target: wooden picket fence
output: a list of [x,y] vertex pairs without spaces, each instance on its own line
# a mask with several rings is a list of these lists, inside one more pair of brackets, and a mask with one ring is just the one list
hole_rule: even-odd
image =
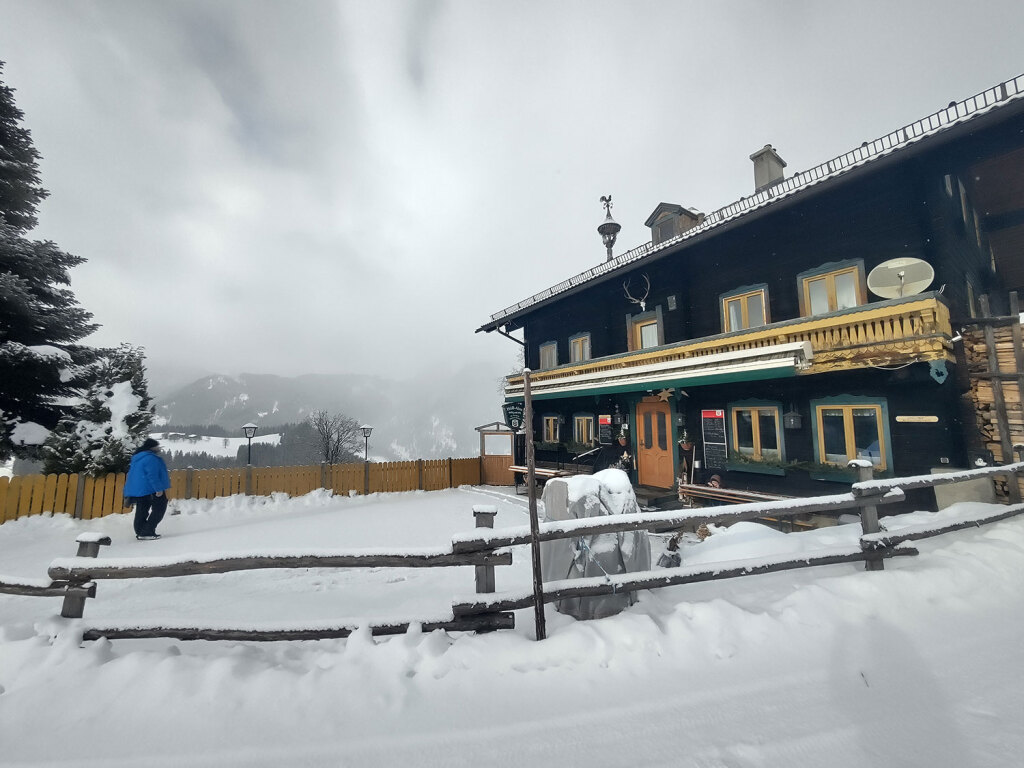
[[[276,493],[299,496],[323,487],[341,495],[419,490],[435,490],[481,483],[480,457],[377,463],[361,463],[291,467],[247,467],[234,469],[184,470],[171,471],[170,499],[215,498],[238,494],[265,495]],[[75,474],[17,476],[13,478],[0,477],[0,523],[35,515],[65,513],[80,519],[91,519],[125,511],[122,499],[125,473],[97,477]]]

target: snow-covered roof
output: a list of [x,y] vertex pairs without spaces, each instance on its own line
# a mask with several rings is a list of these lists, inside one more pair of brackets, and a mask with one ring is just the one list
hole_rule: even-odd
[[805,171],[794,173],[791,177],[706,215],[702,222],[675,237],[656,244],[649,242],[643,244],[529,297],[494,314],[477,331],[492,331],[516,316],[554,297],[609,274],[623,270],[639,261],[673,248],[683,242],[785,199],[789,199],[828,180],[836,178],[959,125],[1024,98],[1024,73],[961,101],[950,103],[947,107]]

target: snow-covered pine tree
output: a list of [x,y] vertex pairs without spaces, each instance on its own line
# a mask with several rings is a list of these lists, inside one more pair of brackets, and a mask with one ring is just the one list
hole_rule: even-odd
[[133,451],[146,437],[154,417],[145,374],[144,350],[128,344],[123,344],[90,366],[90,383],[83,397],[73,405],[70,413],[61,419],[44,446],[44,471],[48,473],[77,472],[95,476],[126,471]]
[[32,144],[30,132],[20,124],[24,114],[16,107],[12,90],[0,80],[0,382],[0,461],[14,454],[26,457],[33,456],[48,431],[54,427],[65,410],[62,402],[78,389],[86,365],[95,359],[95,351],[76,343],[97,328],[90,321],[91,315],[79,306],[69,286],[69,269],[83,262],[82,258],[62,252],[53,242],[29,240],[25,234],[36,225],[36,208],[48,193],[41,187],[38,166],[39,155]]

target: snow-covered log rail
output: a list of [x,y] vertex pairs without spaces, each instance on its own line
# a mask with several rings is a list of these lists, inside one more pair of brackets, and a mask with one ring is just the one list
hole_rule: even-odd
[[333,624],[321,623],[304,626],[273,627],[254,625],[250,627],[165,625],[150,626],[129,624],[90,624],[83,630],[83,640],[116,639],[154,639],[256,641],[316,640],[345,638],[365,627],[369,633],[375,636],[407,633],[413,624],[418,624],[424,633],[439,629],[445,631],[470,631],[479,632],[514,628],[514,616],[510,613],[491,612],[474,616],[456,617],[414,622],[385,622],[369,625],[358,621]]
[[284,552],[226,556],[222,555],[160,558],[59,558],[51,562],[47,573],[53,579],[101,580],[114,579],[168,578],[261,569],[329,568],[377,568],[386,567],[413,568],[510,565],[512,561],[511,553],[496,553],[482,552],[459,554],[439,549],[403,552],[371,551],[354,551]]
[[[859,547],[837,547],[813,552],[806,552],[796,557],[789,555],[748,560],[725,561],[708,565],[662,569],[597,577],[544,582],[544,603],[556,602],[569,598],[582,597],[643,590],[812,567],[864,561],[869,558],[868,553]],[[489,598],[454,604],[453,611],[456,616],[519,609],[533,605],[533,591],[522,590],[497,593]],[[919,554],[916,549],[904,545],[887,549],[883,557],[911,556]]]
[[[539,540],[543,542],[578,536],[646,529],[678,528],[690,524],[710,523],[725,524],[768,517],[788,517],[817,512],[839,512],[871,505],[885,504],[903,501],[905,497],[900,488],[892,488],[877,496],[857,496],[852,493],[739,504],[724,508],[715,508],[715,514],[709,514],[708,508],[617,515],[543,523],[539,527]],[[530,526],[517,526],[498,529],[492,533],[459,535],[453,538],[453,550],[459,554],[530,543]]]
[[68,596],[95,597],[96,587],[94,582],[73,585],[66,580],[34,579],[24,579],[19,577],[7,576],[0,574],[0,593],[25,596],[46,597],[64,597]]
[[[86,597],[96,597],[95,580],[124,579],[171,578],[263,569],[475,567],[477,592],[494,592],[494,566],[512,564],[512,552],[484,552],[456,553],[450,548],[421,548],[398,551],[377,549],[257,552],[251,553],[215,553],[197,556],[130,558],[98,558],[99,547],[111,544],[110,537],[85,532],[77,538],[79,548],[76,557],[55,559],[47,569],[51,579],[64,579],[65,591],[42,592],[42,583],[16,585],[37,595],[65,596],[61,617],[80,619],[83,615]],[[297,626],[204,626],[164,624],[148,626],[126,623],[86,627],[83,633],[84,640],[166,637],[187,640],[244,640],[263,641],[343,638],[364,627],[372,635],[404,633],[415,623],[424,630],[485,631],[514,627],[514,615],[492,611],[485,614],[461,617],[453,615],[371,623],[357,619]],[[473,512],[477,527],[491,527],[498,508],[492,505],[475,505]]]

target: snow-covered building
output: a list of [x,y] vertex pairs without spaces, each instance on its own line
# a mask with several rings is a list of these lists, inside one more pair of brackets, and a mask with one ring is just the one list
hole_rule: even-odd
[[[974,420],[963,404],[964,366],[957,363],[959,326],[981,311],[984,296],[996,314],[1006,313],[1008,292],[1024,289],[1024,79],[1022,75],[948,107],[808,170],[786,176],[786,162],[771,145],[753,153],[754,190],[732,204],[706,214],[685,205],[660,203],[646,221],[652,240],[597,265],[494,314],[477,331],[523,332],[534,407],[533,431],[541,459],[574,453],[583,446],[627,429],[638,485],[669,489],[677,482],[684,431],[692,439],[704,473],[726,474],[726,486],[781,492],[821,491],[820,480],[849,480],[843,469],[850,458],[870,458],[879,476],[909,475],[968,464],[967,436]],[[507,402],[523,399],[523,376],[511,376],[504,391]],[[609,211],[601,235],[618,231]]]

